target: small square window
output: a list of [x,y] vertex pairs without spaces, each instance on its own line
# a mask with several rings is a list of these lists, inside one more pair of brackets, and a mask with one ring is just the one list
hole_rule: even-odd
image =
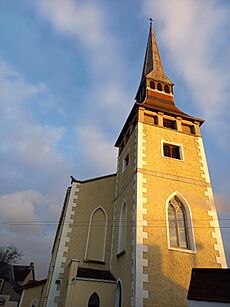
[[123,160],[122,171],[123,173],[129,164],[130,158],[130,157],[129,153],[128,153]]
[[163,152],[165,157],[169,157],[180,160],[182,159],[181,156],[180,150],[180,146],[175,145],[171,144],[164,143],[163,146]]

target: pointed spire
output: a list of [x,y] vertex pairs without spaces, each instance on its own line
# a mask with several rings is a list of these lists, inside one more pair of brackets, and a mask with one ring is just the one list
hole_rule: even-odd
[[150,26],[148,40],[146,50],[144,63],[141,80],[139,88],[136,96],[136,100],[142,87],[147,77],[155,81],[158,81],[172,85],[173,84],[164,73],[163,66],[161,60],[160,55],[157,44],[153,28],[152,20],[150,17]]

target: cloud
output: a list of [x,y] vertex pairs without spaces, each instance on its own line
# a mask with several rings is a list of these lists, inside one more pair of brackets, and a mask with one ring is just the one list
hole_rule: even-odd
[[[32,84],[26,81],[23,76],[8,64],[1,59],[0,64],[0,104],[1,112],[0,135],[1,140],[0,149],[0,158],[2,162],[2,167],[0,176],[3,183],[1,187],[0,192],[12,192],[26,186],[30,188],[37,188],[43,185],[43,189],[53,190],[55,185],[60,187],[67,178],[69,175],[70,163],[64,155],[58,148],[59,143],[63,140],[66,131],[64,127],[47,125],[42,122],[39,122],[40,118],[36,118],[35,114],[39,107],[38,101],[44,100],[48,102],[49,96],[47,87],[43,84]],[[66,178],[58,178],[61,172]]]
[[[22,192],[15,193],[11,194],[8,194],[0,196],[1,215],[1,219],[3,220],[7,220],[12,219],[12,221],[18,220],[17,221],[23,220],[22,221],[26,220],[31,221],[36,220],[37,217],[34,211],[33,203],[39,203],[44,201],[45,199],[40,193],[33,191],[24,191]],[[25,212],[27,213],[25,216]]]
[[86,3],[78,1],[68,0],[64,1],[60,0],[39,0],[41,1],[36,1],[36,5],[40,10],[43,15],[51,21],[54,27],[65,34],[71,35],[79,37],[84,44],[88,47],[94,47],[101,46],[104,42],[104,24],[103,22],[105,18],[102,11],[94,2]]
[[[90,79],[88,90],[87,101],[91,102],[90,107],[96,111],[106,111],[110,122],[106,123],[114,126],[115,120],[119,120],[119,112],[114,112],[113,106],[116,105],[116,110],[120,109],[127,113],[130,106],[128,102],[132,103],[131,94],[127,92],[127,87],[125,83],[128,78],[126,78],[127,72],[119,48],[120,44],[111,33],[109,26],[109,20],[101,6],[97,3],[90,1],[85,2],[81,1],[68,0],[64,1],[60,0],[41,0],[34,3],[40,15],[48,21],[57,32],[73,38],[78,42],[77,48],[83,50],[84,60]],[[102,86],[105,92],[103,96],[101,91]],[[94,105],[92,101],[96,102]]]
[[[110,131],[117,129],[118,125],[122,125],[125,119],[124,117],[133,103],[126,82],[129,79],[125,77],[127,73],[119,48],[119,42],[111,33],[109,21],[105,12],[98,2],[86,1],[87,2],[70,0],[65,1],[43,0],[34,2],[37,13],[48,22],[57,33],[73,39],[77,42],[76,48],[83,50],[85,69],[89,76],[90,81],[88,85],[86,94],[82,99],[85,105],[85,109],[90,108],[90,112],[87,111],[84,115],[84,119],[80,119],[76,125],[78,127],[85,126],[82,130],[78,128],[75,130],[78,149],[77,149],[79,173],[84,175],[93,176],[113,171],[116,159],[116,151],[113,146],[113,141],[108,143],[107,136],[107,131],[103,129],[106,125]],[[86,127],[85,116],[91,125]],[[78,154],[81,150],[84,154]]]
[[36,96],[44,92],[46,88],[45,84],[41,83],[36,85],[28,84],[20,74],[12,67],[4,62],[4,60],[0,58],[0,107],[7,106],[7,110],[12,109],[10,108],[16,104],[19,107],[21,103],[24,104],[31,98]]
[[[10,244],[15,246],[23,252],[23,257],[22,262],[27,264],[34,260],[39,269],[39,276],[45,275],[48,263],[48,258],[52,245],[53,236],[52,234],[57,225],[58,215],[53,213],[53,199],[33,190],[29,190],[10,194],[7,194],[0,196],[0,202],[1,214],[0,221],[1,241],[1,245],[6,245]],[[46,208],[46,221],[51,220],[50,225],[52,227],[47,229],[47,223],[43,222],[44,217],[41,216],[41,206]]]
[[[1,196],[0,207],[6,220],[23,219],[27,222],[35,220],[42,222],[49,216],[57,216],[60,209],[60,199],[64,197],[63,184],[70,174],[77,176],[73,165],[61,151],[59,145],[65,139],[66,129],[62,127],[45,125],[40,118],[36,116],[36,106],[43,106],[42,100],[48,103],[50,89],[43,83],[35,84],[27,81],[22,74],[1,59],[0,66],[1,102],[2,119],[0,136],[2,141],[0,147],[0,157],[4,165],[0,176],[5,180],[1,190],[10,192]],[[77,132],[78,145],[82,150],[85,161],[79,168],[86,168],[81,172],[90,177],[104,173],[110,172],[114,169],[116,152],[111,143],[107,139],[93,119],[96,113],[102,114],[101,109],[108,114],[100,119],[103,123],[112,121],[117,124],[115,116],[119,119],[118,105],[124,109],[124,102],[127,98],[127,92],[124,84],[121,84],[120,77],[124,72],[116,42],[109,34],[106,17],[101,9],[93,3],[83,3],[79,4],[75,1],[48,1],[36,1],[35,5],[43,17],[47,19],[56,31],[75,39],[79,47],[83,49],[88,72],[92,81],[88,90],[91,105],[90,120],[96,125]],[[39,261],[43,271],[49,250],[52,246],[51,241],[51,234],[46,235],[48,228],[36,225],[7,225],[4,229],[4,239],[0,240],[2,244],[10,242],[23,249],[27,259]],[[106,89],[103,94],[99,89],[102,83]],[[20,191],[26,187],[30,187],[28,191]],[[30,249],[36,241],[36,249]],[[92,104],[92,101],[98,101],[98,103]],[[20,192],[13,194],[15,190]]]
[[2,119],[0,136],[2,140],[0,149],[2,153],[7,152],[26,165],[30,165],[30,167],[43,168],[51,167],[51,165],[61,161],[61,157],[53,149],[55,143],[59,141],[63,135],[64,131],[64,127],[52,127],[39,124],[32,119],[28,109],[27,104],[30,104],[39,97],[39,95],[43,94],[46,87],[42,84],[34,85],[26,82],[20,74],[2,60],[0,63],[0,99]]
[[104,135],[100,129],[96,126],[89,125],[85,125],[84,129],[79,130],[79,128],[76,128],[76,133],[79,138],[80,136],[80,141],[82,154],[81,165],[78,166],[83,169],[84,176],[88,175],[88,173],[99,175],[115,172],[115,167],[117,152],[113,145]]
[[219,195],[215,194],[215,201],[218,212],[222,214],[229,214],[230,216],[230,205],[229,198],[225,195]]
[[[36,262],[40,273],[44,275],[47,268],[49,255],[52,244],[53,234],[57,225],[58,217],[60,213],[60,206],[65,192],[63,183],[67,184],[70,170],[70,164],[64,156],[57,148],[58,144],[64,136],[65,130],[63,127],[49,126],[39,122],[33,115],[36,111],[31,112],[38,106],[37,102],[41,99],[48,99],[47,88],[44,84],[34,84],[26,81],[23,75],[22,75],[2,59],[0,61],[0,104],[1,112],[0,135],[1,141],[0,148],[1,170],[0,176],[2,182],[0,191],[3,195],[0,198],[0,209],[1,213],[0,220],[1,240],[0,245],[9,244],[15,245],[24,252],[23,262],[28,264],[31,260]],[[53,220],[52,225],[47,225],[44,221]]]

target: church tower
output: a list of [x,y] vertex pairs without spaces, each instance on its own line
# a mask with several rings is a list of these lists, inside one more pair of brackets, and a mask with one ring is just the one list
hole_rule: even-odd
[[165,76],[151,21],[142,75],[140,85],[137,92],[135,104],[117,140],[116,145],[119,149],[114,212],[114,222],[111,259],[111,271],[122,286],[123,306],[186,306],[187,290],[189,286],[191,271],[194,267],[213,268],[223,268],[227,266],[212,190],[200,129],[205,120],[191,116],[181,111],[175,104],[173,90],[173,83]]
[[81,307],[85,306],[110,307],[136,307],[171,306],[180,307],[187,306],[187,295],[192,268],[223,268],[227,266],[213,195],[200,129],[204,120],[189,115],[183,112],[175,105],[172,81],[165,75],[154,33],[151,22],[142,74],[134,105],[115,144],[118,149],[117,173],[83,181],[71,177],[71,184],[67,191],[53,247],[49,271],[41,305],[46,307]]

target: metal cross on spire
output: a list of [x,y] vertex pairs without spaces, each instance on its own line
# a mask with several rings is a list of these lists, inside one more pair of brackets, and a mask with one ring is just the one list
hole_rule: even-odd
[[151,17],[147,19],[150,21],[150,25],[152,25],[153,19]]

